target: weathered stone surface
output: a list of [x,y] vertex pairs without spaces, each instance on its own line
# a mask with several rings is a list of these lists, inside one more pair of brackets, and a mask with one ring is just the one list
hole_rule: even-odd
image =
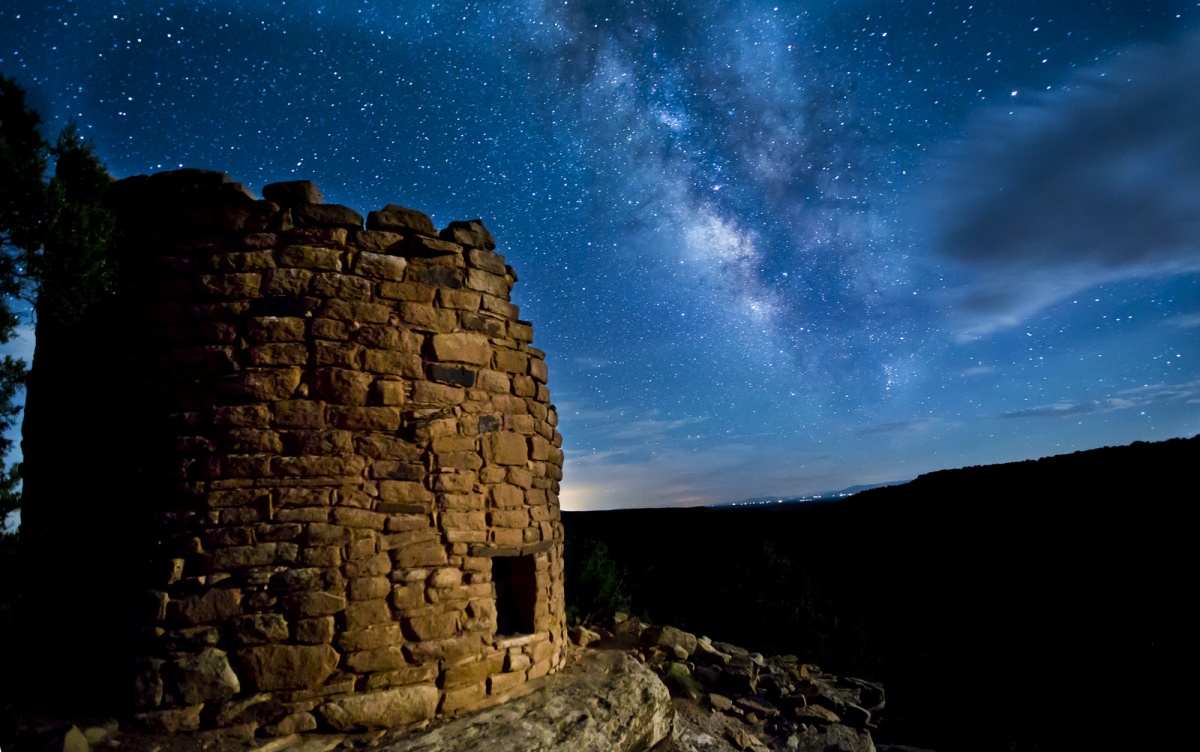
[[408,230],[431,235],[437,234],[431,219],[422,212],[396,205],[388,204],[383,209],[368,213],[367,230],[392,230],[403,231]]
[[478,752],[540,751],[609,752],[650,749],[670,734],[673,710],[666,687],[647,669],[623,651],[598,651],[586,653],[580,665],[531,687],[530,693],[496,707],[384,746],[386,752],[430,752],[469,748]]
[[321,192],[313,181],[302,180],[271,183],[262,188],[263,198],[285,207],[289,207],[300,203],[323,204],[324,200]]
[[182,704],[189,705],[211,702],[221,702],[230,698],[241,690],[239,679],[230,666],[225,652],[214,648],[207,648],[198,653],[185,655],[165,665],[163,669],[165,692]]
[[492,251],[496,246],[493,236],[484,226],[480,219],[465,221],[454,221],[440,233],[442,238],[461,245]]
[[369,277],[394,281],[398,282],[403,280],[407,262],[404,258],[396,256],[379,254],[367,252],[363,252],[359,254],[355,269],[357,273]]
[[339,226],[354,229],[363,229],[363,217],[356,211],[347,207],[335,204],[323,204],[309,203],[299,204],[292,208],[292,216],[297,225],[326,225]]
[[351,695],[330,700],[319,707],[316,712],[331,727],[340,731],[356,731],[377,728],[388,728],[408,725],[432,719],[437,709],[439,694],[437,686],[426,684]]
[[487,434],[483,439],[484,455],[487,460],[494,463],[504,465],[524,465],[528,458],[528,446],[525,437],[513,432],[504,431]]
[[134,719],[138,725],[150,731],[171,734],[198,729],[200,724],[200,714],[204,706],[199,704],[182,708],[174,708],[135,714]]
[[794,736],[798,744],[792,747],[800,752],[825,752],[832,750],[839,752],[875,752],[876,748],[868,732],[836,724],[822,727],[812,725],[806,730]]
[[202,624],[222,621],[239,613],[242,594],[240,590],[231,588],[214,588],[201,594],[167,602],[167,612],[170,618],[190,624]]
[[266,613],[237,617],[231,621],[231,630],[233,639],[240,644],[248,645],[272,643],[287,640],[289,632],[287,624],[282,614]]
[[259,690],[300,689],[318,687],[333,674],[340,657],[330,645],[272,645],[242,649],[237,652],[237,657],[247,684]]
[[432,346],[435,357],[441,361],[461,362],[477,365],[485,365],[491,361],[491,347],[486,337],[480,334],[466,333],[436,334],[432,339]]

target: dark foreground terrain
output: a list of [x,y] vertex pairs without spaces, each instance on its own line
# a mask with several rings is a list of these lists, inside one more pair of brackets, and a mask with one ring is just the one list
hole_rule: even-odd
[[1033,461],[932,473],[905,485],[868,491],[840,502],[760,508],[639,510],[564,514],[567,531],[567,596],[578,616],[615,608],[770,654],[792,654],[829,670],[881,680],[889,691],[889,708],[875,740],[951,750],[1166,749],[1194,736],[1189,719],[1194,715],[1196,558],[1194,513],[1200,437],[1090,451]]

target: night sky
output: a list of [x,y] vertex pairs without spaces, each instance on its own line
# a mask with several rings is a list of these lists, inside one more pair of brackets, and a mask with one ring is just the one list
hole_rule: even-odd
[[1200,431],[1200,2],[837,0],[594,2],[572,0],[470,3],[315,1],[62,2],[7,0],[0,11],[0,73],[17,78],[53,133],[73,117],[116,177],[187,166],[220,170],[257,192],[268,182],[311,178],[329,201],[367,212],[393,202],[428,212],[439,225],[481,216],[521,278],[513,293],[547,357],[567,455],[562,500],[566,509],[707,504],[905,479],[935,469],[1015,460]]

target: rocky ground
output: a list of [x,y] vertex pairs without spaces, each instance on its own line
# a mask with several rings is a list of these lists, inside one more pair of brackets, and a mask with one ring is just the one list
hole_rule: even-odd
[[814,665],[802,663],[796,656],[764,656],[727,643],[713,641],[674,628],[643,625],[638,619],[617,614],[608,626],[575,627],[570,634],[577,644],[629,650],[655,671],[670,688],[676,716],[669,748],[683,752],[723,752],[727,750],[799,750],[803,752],[843,752],[904,752],[902,747],[875,746],[870,734],[885,703],[884,688],[878,683],[824,673]]
[[434,752],[469,749],[478,752],[540,751],[599,752],[650,750],[657,752],[764,752],[768,750],[797,750],[801,752],[921,752],[910,747],[875,745],[871,735],[885,706],[884,687],[874,682],[828,674],[794,656],[766,656],[670,627],[650,626],[619,613],[606,624],[574,627],[570,634],[575,645],[563,672],[529,683],[523,695],[495,707],[408,734],[386,731],[355,735],[310,733],[263,739],[211,732],[162,736],[119,727],[117,721],[24,717],[10,735],[14,749],[62,752],[328,752],[355,749],[377,752]]

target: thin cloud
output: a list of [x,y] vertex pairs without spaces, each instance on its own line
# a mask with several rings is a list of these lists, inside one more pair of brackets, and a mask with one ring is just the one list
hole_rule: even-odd
[[880,424],[861,429],[856,432],[860,436],[895,434],[913,434],[922,432],[928,429],[934,421],[927,419],[913,419],[915,420],[897,421]]
[[967,340],[1020,324],[1039,310],[1081,290],[1113,281],[1200,272],[1200,89],[1200,36],[1192,35],[1174,44],[1130,50],[1103,66],[1079,74],[1060,91],[1033,97],[1028,103],[985,113],[968,130],[968,137],[947,155],[944,176],[933,183],[925,205],[940,255],[963,266],[977,280],[950,300],[958,335]]
[[1115,396],[1097,400],[1074,402],[1061,402],[1033,407],[1002,413],[999,417],[1004,419],[1025,418],[1061,418],[1096,413],[1103,413],[1134,408],[1143,408],[1156,404],[1182,400],[1189,403],[1200,397],[1200,380],[1173,384],[1161,384],[1149,385],[1121,391]]

